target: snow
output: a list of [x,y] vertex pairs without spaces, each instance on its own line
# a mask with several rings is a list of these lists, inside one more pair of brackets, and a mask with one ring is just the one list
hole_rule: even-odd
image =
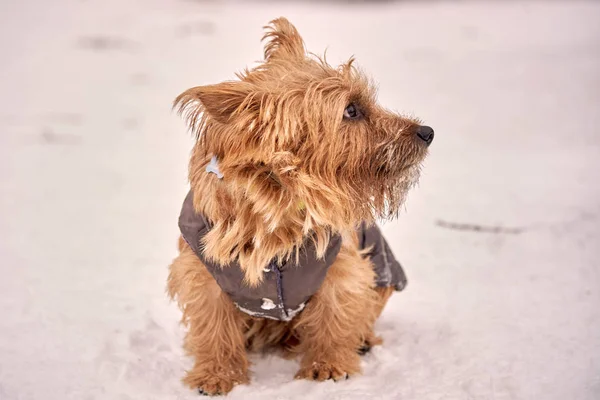
[[270,310],[276,308],[276,306],[272,300],[267,298],[263,298],[262,300],[261,309],[268,310]]
[[241,311],[251,316],[266,318],[274,320],[280,320],[277,318],[266,314],[264,316],[263,313],[258,311],[254,311],[250,309],[245,308],[237,303],[234,303],[237,308]]
[[[326,47],[329,62],[337,63],[352,55],[379,82],[381,103],[419,116],[437,131],[418,189],[414,190],[400,219],[382,227],[410,279],[406,290],[394,296],[376,326],[386,343],[363,358],[364,375],[340,383],[293,381],[298,364],[272,355],[253,357],[252,385],[234,388],[231,399],[494,399],[600,399],[600,130],[600,3],[579,1],[527,2],[403,1],[348,5],[342,2],[285,2],[161,0],[47,1],[0,2],[0,236],[0,399],[197,399],[179,380],[190,363],[181,350],[180,311],[165,296],[167,266],[176,253],[177,215],[187,191],[186,171],[192,140],[169,103],[187,87],[224,80],[261,57],[261,26],[274,17],[285,15],[300,29],[310,50],[321,54]],[[463,224],[511,228],[489,232],[455,229]]]
[[289,308],[286,310],[287,318],[283,320],[288,321],[290,321],[303,310],[306,305],[306,303],[301,303],[297,308],[293,309]]

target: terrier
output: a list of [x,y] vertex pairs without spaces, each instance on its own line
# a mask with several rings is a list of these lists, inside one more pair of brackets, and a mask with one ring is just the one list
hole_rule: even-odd
[[349,61],[334,69],[324,59],[308,54],[296,28],[286,18],[278,18],[266,27],[263,64],[237,74],[237,80],[190,88],[177,97],[173,105],[184,115],[196,139],[189,166],[190,191],[184,202],[179,221],[179,254],[169,267],[168,292],[177,301],[183,313],[182,323],[188,328],[183,347],[196,361],[183,379],[184,383],[206,395],[226,394],[236,385],[250,382],[247,352],[278,348],[301,359],[296,378],[321,381],[343,379],[360,372],[360,354],[383,341],[374,334],[374,324],[392,293],[404,289],[407,278],[374,221],[396,217],[409,189],[418,181],[420,166],[435,135],[432,129],[416,120],[389,112],[377,104],[373,84]]

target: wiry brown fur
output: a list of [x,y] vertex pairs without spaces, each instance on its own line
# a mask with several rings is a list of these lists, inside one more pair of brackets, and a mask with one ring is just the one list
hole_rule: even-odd
[[[376,105],[374,87],[353,65],[353,59],[334,70],[324,59],[307,56],[302,38],[285,18],[273,20],[266,34],[265,64],[238,74],[238,80],[188,89],[175,99],[175,106],[185,115],[198,140],[191,157],[189,174],[195,209],[209,218],[214,225],[203,241],[205,255],[227,268],[228,263],[237,258],[249,285],[258,285],[262,279],[263,267],[276,257],[281,260],[296,256],[298,248],[308,236],[316,242],[319,255],[323,255],[333,232],[343,235],[344,243],[321,288],[311,299],[305,309],[290,323],[254,319],[238,311],[187,244],[180,239],[180,254],[170,267],[169,294],[179,302],[188,331],[184,346],[197,362],[185,379],[186,383],[210,394],[228,392],[234,384],[248,382],[247,349],[258,350],[271,346],[280,346],[292,353],[302,353],[301,368],[296,377],[311,379],[337,379],[360,371],[357,351],[364,343],[375,344],[381,341],[373,334],[373,325],[391,293],[391,288],[375,289],[373,266],[358,249],[355,227],[362,221],[372,222],[378,217],[394,217],[403,202],[408,189],[415,183],[427,148],[414,137],[418,121],[401,117]],[[205,167],[213,155],[217,156],[224,179],[206,173]],[[363,116],[359,121],[341,118],[349,103],[355,104]]]

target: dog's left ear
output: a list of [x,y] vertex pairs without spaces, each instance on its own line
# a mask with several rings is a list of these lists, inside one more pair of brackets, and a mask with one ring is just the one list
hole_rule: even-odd
[[179,113],[186,113],[191,124],[195,125],[202,113],[206,113],[215,120],[222,123],[227,123],[235,112],[240,109],[248,106],[247,102],[252,91],[252,85],[245,82],[233,81],[210,85],[200,86],[188,89],[177,97],[174,102],[174,108],[178,109]]
[[262,39],[267,42],[264,49],[264,56],[267,61],[271,59],[284,57],[301,59],[305,57],[306,53],[303,40],[294,26],[286,18],[280,17],[270,22],[268,26],[264,27],[267,31]]

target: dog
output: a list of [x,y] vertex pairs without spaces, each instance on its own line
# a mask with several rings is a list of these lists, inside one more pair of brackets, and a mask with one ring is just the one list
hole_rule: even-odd
[[392,293],[403,289],[407,278],[377,226],[376,220],[396,218],[410,188],[417,182],[421,165],[435,134],[418,120],[391,113],[377,104],[373,85],[351,60],[334,69],[322,58],[308,54],[296,28],[286,18],[277,18],[265,28],[264,63],[237,74],[237,80],[190,88],[176,98],[174,105],[187,122],[196,139],[189,165],[190,188],[179,218],[179,252],[169,269],[168,294],[179,303],[186,332],[184,348],[196,361],[182,382],[206,395],[227,394],[235,385],[249,383],[248,352],[281,349],[287,357],[300,357],[300,368],[295,378],[321,381],[345,379],[360,372],[360,355],[382,341],[373,331],[375,322]]

